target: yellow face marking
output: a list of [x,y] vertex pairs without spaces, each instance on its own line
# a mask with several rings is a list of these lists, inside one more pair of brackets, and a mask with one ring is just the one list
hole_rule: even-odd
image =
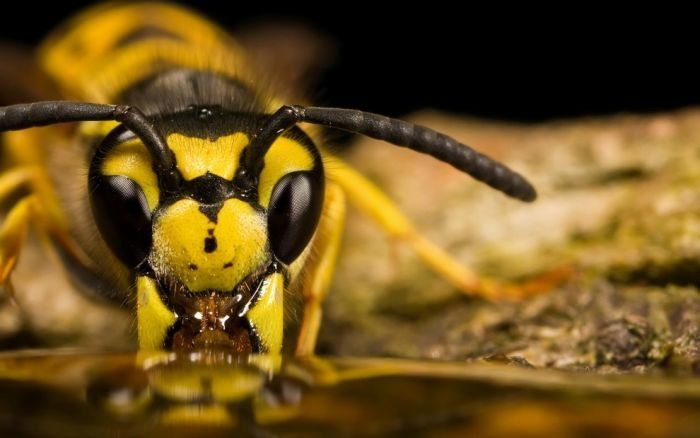
[[245,315],[259,336],[264,348],[271,354],[277,354],[281,352],[283,341],[283,330],[284,326],[283,309],[284,283],[284,276],[280,273],[274,273],[263,280],[259,287],[258,294],[258,300],[250,310]]
[[232,180],[238,166],[240,154],[249,141],[248,136],[243,133],[237,133],[219,138],[213,141],[206,139],[185,136],[177,133],[167,136],[167,143],[175,155],[178,168],[185,179],[190,180],[210,172],[228,180]]
[[150,210],[153,211],[159,202],[159,193],[157,177],[152,168],[152,159],[146,148],[141,141],[137,139],[133,139],[118,145],[110,152],[104,161],[101,170],[102,174],[109,176],[118,175],[124,176],[130,178],[138,184],[144,193]]
[[176,319],[175,315],[165,306],[160,298],[155,281],[149,277],[141,276],[137,278],[137,302],[138,338],[140,350],[156,350],[161,349],[169,328],[175,323]]
[[264,167],[259,178],[259,186],[258,191],[260,204],[266,208],[269,204],[270,198],[275,185],[284,175],[293,172],[313,169],[314,162],[313,157],[309,151],[301,144],[289,138],[281,137],[275,141],[266,155]]
[[192,292],[198,292],[210,290],[230,291],[246,277],[264,264],[268,258],[266,251],[267,227],[264,215],[258,212],[248,203],[235,199],[226,200],[218,214],[216,223],[209,220],[200,210],[200,204],[190,199],[183,199],[168,207],[155,221],[153,237],[153,251],[149,260],[154,270],[159,274],[176,278],[180,281]]

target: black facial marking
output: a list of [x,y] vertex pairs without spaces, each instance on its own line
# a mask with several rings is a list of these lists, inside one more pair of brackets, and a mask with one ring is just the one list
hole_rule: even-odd
[[[199,211],[207,217],[209,221],[216,224],[218,220],[218,214],[222,207],[223,207],[223,203],[219,203],[215,204],[208,204],[200,205]],[[211,235],[213,234],[213,230],[209,230],[209,234]]]
[[206,253],[210,253],[214,252],[217,248],[217,241],[215,237],[208,237],[204,239],[204,250]]
[[213,204],[235,195],[235,188],[230,180],[228,180],[210,172],[206,172],[205,174],[193,179],[187,183],[185,189],[192,198],[202,203]]
[[213,236],[214,232],[214,229],[208,229],[207,231],[210,236]]
[[229,268],[233,266],[233,263],[232,262],[228,262],[223,265],[223,267],[224,269]]
[[198,266],[196,264],[190,263],[188,266],[189,269],[193,271],[194,271],[198,270]]

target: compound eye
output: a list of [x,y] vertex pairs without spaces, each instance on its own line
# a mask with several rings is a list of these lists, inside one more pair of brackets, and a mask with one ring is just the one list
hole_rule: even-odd
[[301,254],[313,235],[319,220],[322,208],[324,187],[322,172],[300,171],[285,175],[275,186],[272,193],[268,209],[268,230],[271,247],[276,257],[285,264],[290,264]]
[[150,250],[152,241],[151,220],[151,214],[144,194],[140,187],[132,180],[123,176],[98,176],[90,179],[90,198],[92,211],[99,231],[115,255],[128,267],[135,268],[145,260]]

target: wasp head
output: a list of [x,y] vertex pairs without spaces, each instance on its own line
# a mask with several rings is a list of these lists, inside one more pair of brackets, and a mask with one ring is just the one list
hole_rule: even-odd
[[265,117],[210,111],[206,119],[201,118],[201,108],[153,119],[174,158],[177,184],[164,183],[157,163],[139,138],[122,126],[115,128],[98,145],[90,167],[90,200],[96,224],[103,238],[116,257],[133,272],[137,287],[139,343],[142,348],[192,349],[218,347],[240,352],[279,352],[282,347],[283,319],[283,298],[288,266],[300,257],[311,240],[320,216],[323,193],[323,171],[320,157],[311,140],[297,127],[276,139],[266,153],[261,168],[253,174],[244,167],[244,155]]

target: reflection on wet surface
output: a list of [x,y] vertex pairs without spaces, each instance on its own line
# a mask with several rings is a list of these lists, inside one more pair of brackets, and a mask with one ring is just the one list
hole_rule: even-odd
[[30,435],[39,436],[153,436],[226,435],[281,436],[436,435],[515,436],[527,431],[535,435],[580,436],[591,434],[642,436],[692,436],[700,428],[700,381],[691,378],[652,376],[600,376],[527,369],[512,365],[426,362],[371,359],[301,359],[266,356],[237,356],[222,352],[110,354],[35,352],[0,355],[0,436]]

